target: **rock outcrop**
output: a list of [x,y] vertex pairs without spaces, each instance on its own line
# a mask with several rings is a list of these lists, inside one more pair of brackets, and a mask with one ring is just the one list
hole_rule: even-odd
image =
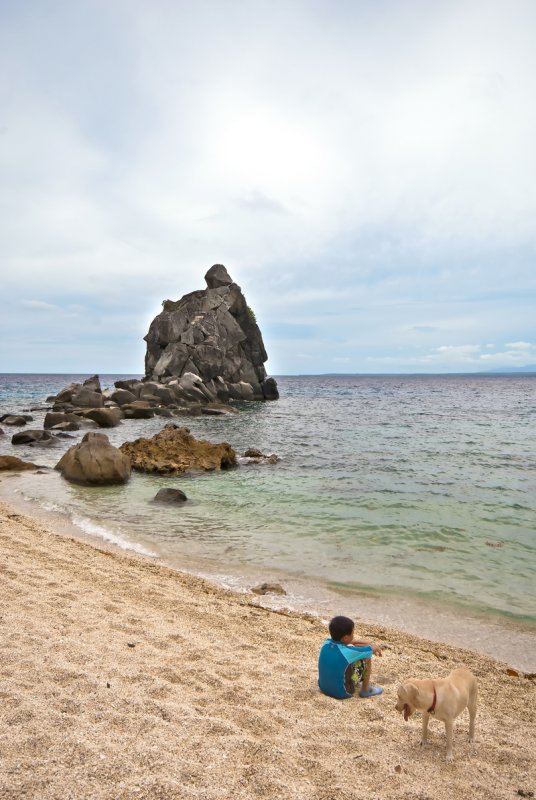
[[158,434],[149,439],[140,437],[133,442],[125,442],[120,447],[121,452],[128,456],[134,469],[144,472],[168,475],[179,474],[194,471],[211,471],[230,468],[236,465],[236,453],[228,443],[215,444],[204,440],[196,440],[187,428],[168,423]]
[[127,455],[111,445],[106,434],[90,432],[85,435],[80,443],[70,448],[55,466],[67,480],[84,485],[98,485],[121,484],[127,482],[130,476],[131,468],[130,461]]
[[[267,378],[264,363],[267,357],[260,330],[239,286],[233,282],[223,265],[213,265],[205,275],[207,288],[186,295],[178,301],[164,300],[163,310],[152,322],[145,338],[147,349],[145,363],[146,381],[164,383],[177,398],[204,402],[218,400],[273,400],[278,398],[277,384],[273,378]],[[117,388],[135,391],[132,385],[123,385]]]

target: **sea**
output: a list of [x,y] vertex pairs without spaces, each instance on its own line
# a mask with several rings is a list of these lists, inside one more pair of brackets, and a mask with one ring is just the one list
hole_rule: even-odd
[[[99,488],[71,485],[54,469],[0,477],[0,497],[34,514],[53,520],[57,530],[104,545],[121,548],[206,577],[233,590],[246,591],[262,582],[279,582],[287,594],[258,596],[257,601],[277,609],[285,607],[329,618],[335,612],[485,653],[526,671],[536,671],[536,375],[314,375],[277,377],[281,399],[266,403],[236,403],[237,415],[189,417],[171,421],[187,426],[197,438],[230,443],[240,457],[249,446],[280,457],[279,463],[254,465],[241,458],[237,469],[176,478],[133,473],[128,485]],[[27,428],[42,427],[47,398],[72,381],[81,382],[89,375],[0,374],[0,411],[31,413]],[[15,429],[1,425],[0,450],[51,469],[66,449],[79,441],[89,427],[48,447],[10,444]],[[171,420],[157,417],[149,420],[124,420],[118,427],[104,431],[114,445],[155,434]],[[181,487],[189,500],[178,508],[153,503],[154,494],[163,486]],[[103,389],[121,378],[141,376],[100,375]]]

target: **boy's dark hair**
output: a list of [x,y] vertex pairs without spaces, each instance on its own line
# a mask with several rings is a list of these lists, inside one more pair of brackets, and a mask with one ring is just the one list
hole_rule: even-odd
[[332,640],[336,641],[340,641],[343,636],[352,635],[354,628],[354,622],[350,618],[343,616],[336,616],[329,622],[329,630]]

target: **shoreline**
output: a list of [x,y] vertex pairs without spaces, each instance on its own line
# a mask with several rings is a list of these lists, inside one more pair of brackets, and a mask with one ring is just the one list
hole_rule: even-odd
[[[163,557],[127,539],[121,539],[105,528],[98,530],[94,522],[83,528],[65,512],[46,509],[38,501],[16,494],[9,488],[0,492],[0,502],[11,504],[24,514],[55,528],[62,536],[75,538],[97,548],[106,548],[119,553],[133,554],[178,571],[204,578],[216,586],[247,595],[251,587],[264,581],[282,583],[288,595],[266,595],[259,599],[267,608],[314,615],[324,622],[341,611],[366,624],[383,626],[442,644],[463,648],[497,659],[522,672],[536,672],[536,628],[530,624],[495,616],[487,616],[463,607],[447,606],[436,601],[416,598],[397,592],[385,592],[336,586],[327,581],[321,582],[311,577],[297,575],[273,568],[230,565],[205,559],[183,556]],[[13,484],[18,476],[12,473]]]
[[[46,800],[158,798],[204,800],[282,798],[293,800],[354,800],[364,797],[466,800],[469,791],[474,798],[511,798],[519,790],[534,791],[536,776],[533,754],[536,741],[535,682],[523,676],[507,674],[505,663],[465,650],[376,625],[359,624],[359,635],[384,644],[384,656],[373,661],[374,680],[385,688],[384,694],[370,701],[336,701],[321,694],[316,687],[316,659],[327,629],[317,617],[264,607],[256,597],[236,593],[134,554],[112,552],[60,534],[2,501],[0,505],[2,566],[0,656],[3,668],[0,797],[13,799],[23,796]],[[455,763],[446,763],[443,724],[432,722],[430,748],[419,748],[420,719],[405,723],[394,709],[397,683],[409,677],[440,676],[463,664],[476,674],[480,693],[476,744],[468,745],[466,714],[455,723]],[[341,757],[350,765],[351,780],[341,766]]]

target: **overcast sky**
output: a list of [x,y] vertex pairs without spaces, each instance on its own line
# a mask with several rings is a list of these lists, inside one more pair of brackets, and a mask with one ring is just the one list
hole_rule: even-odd
[[19,0],[0,0],[0,159],[1,371],[143,373],[144,335],[164,300],[204,287],[204,273],[214,263],[224,263],[256,313],[270,358],[266,368],[272,374],[343,372],[451,372],[536,363],[536,3],[531,0],[419,0]]

